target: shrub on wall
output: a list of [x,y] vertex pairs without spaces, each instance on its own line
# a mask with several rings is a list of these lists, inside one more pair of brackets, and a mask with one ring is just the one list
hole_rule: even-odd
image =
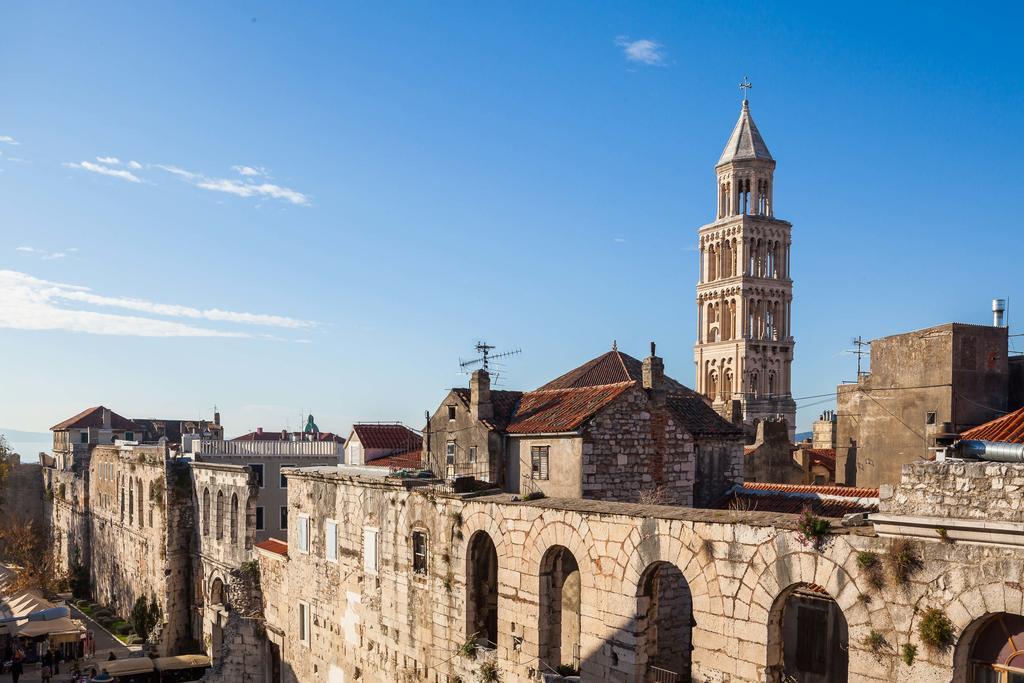
[[873,589],[878,590],[882,589],[885,585],[885,580],[882,561],[876,553],[869,551],[862,551],[857,553],[856,559],[858,567],[864,572],[867,582]]
[[816,550],[820,550],[831,530],[831,523],[829,520],[816,516],[811,507],[807,505],[801,514],[798,526],[798,531],[805,542],[809,544]]
[[922,567],[923,563],[913,542],[905,538],[896,538],[891,542],[887,560],[890,573],[896,584],[903,585],[907,583],[912,575]]
[[953,643],[955,634],[953,625],[950,619],[942,610],[935,608],[928,608],[923,614],[919,622],[918,629],[921,640],[932,649],[943,651],[949,648]]

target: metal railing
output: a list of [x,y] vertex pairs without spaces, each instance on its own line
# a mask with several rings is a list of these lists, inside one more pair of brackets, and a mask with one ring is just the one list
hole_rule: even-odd
[[193,452],[202,455],[245,455],[268,456],[337,456],[341,453],[343,444],[331,441],[242,441],[208,440],[204,439],[193,442]]
[[648,665],[648,675],[647,679],[648,683],[680,683],[680,674],[657,666]]

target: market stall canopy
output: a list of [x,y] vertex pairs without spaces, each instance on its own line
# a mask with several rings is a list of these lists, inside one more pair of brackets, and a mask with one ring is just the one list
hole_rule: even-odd
[[102,668],[113,676],[123,676],[136,674],[153,672],[155,669],[153,660],[147,657],[133,657],[131,658],[107,661],[102,663]]
[[189,654],[170,657],[157,658],[154,662],[157,671],[167,671],[206,667],[211,667],[211,660],[207,655]]

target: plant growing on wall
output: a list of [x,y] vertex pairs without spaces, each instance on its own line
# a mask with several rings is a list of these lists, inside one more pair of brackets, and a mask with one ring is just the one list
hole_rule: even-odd
[[475,632],[470,638],[459,647],[457,654],[462,657],[469,659],[475,659],[477,654],[478,647],[475,640],[477,635]]
[[816,516],[810,506],[806,506],[801,514],[798,524],[798,530],[804,542],[810,545],[816,550],[821,550],[831,530],[831,524],[829,520]]
[[887,558],[887,564],[891,575],[896,584],[905,585],[913,574],[922,567],[923,563],[913,542],[905,538],[896,538],[891,542]]
[[547,496],[541,491],[537,490],[536,491],[532,491],[522,496],[520,500],[526,501],[530,501],[543,499]]
[[901,653],[901,660],[908,666],[912,666],[915,660],[917,652],[917,647],[911,643],[907,643],[902,646]]
[[500,680],[499,675],[499,670],[495,662],[487,661],[481,664],[479,672],[481,682],[486,683],[496,682]]
[[865,648],[878,655],[887,645],[884,635],[880,632],[872,628],[862,641]]
[[918,630],[921,640],[929,647],[938,651],[945,651],[953,644],[955,637],[954,627],[950,619],[942,610],[935,608],[928,608],[922,615],[919,621]]
[[875,590],[881,590],[885,585],[885,578],[883,568],[883,563],[877,554],[871,551],[862,551],[857,553],[856,560],[858,567],[864,572],[868,585]]

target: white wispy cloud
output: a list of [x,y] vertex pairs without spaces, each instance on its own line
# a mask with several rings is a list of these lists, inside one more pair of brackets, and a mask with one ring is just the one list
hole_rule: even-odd
[[262,167],[257,167],[241,165],[237,165],[230,167],[242,176],[251,177],[264,177],[268,176],[267,170]]
[[264,197],[283,200],[298,205],[308,205],[310,201],[309,196],[293,189],[266,182],[260,183],[245,179],[241,180],[226,178],[217,178],[186,170],[176,166],[162,165],[158,164],[157,167],[181,178],[200,188],[212,191],[227,193],[246,198],[257,197]]
[[96,157],[96,160],[101,163],[111,165],[120,165],[121,161],[116,157],[109,156],[107,157]]
[[109,166],[88,161],[77,162],[79,163],[69,162],[63,164],[65,167],[83,170],[124,180],[135,183],[142,183],[141,179],[130,171],[122,169],[116,169]]
[[17,246],[16,251],[39,256],[43,260],[55,260],[65,258],[70,254],[77,252],[79,248],[72,247],[57,251],[50,251],[29,246]]
[[620,36],[615,39],[615,44],[622,48],[624,55],[628,61],[654,66],[663,65],[665,57],[664,52],[664,46],[659,42],[649,39],[632,40],[627,36]]
[[139,162],[132,160],[127,163],[128,167],[134,170],[140,170],[144,167]]
[[21,144],[12,137],[8,135],[0,135],[0,143],[4,143],[16,146]]
[[0,327],[25,330],[60,330],[102,335],[154,337],[252,337],[281,339],[270,335],[210,328],[177,321],[119,313],[109,313],[68,306],[76,303],[176,318],[284,328],[310,328],[315,322],[281,316],[189,307],[151,302],[142,299],[97,295],[86,287],[50,282],[18,271],[0,270]]

